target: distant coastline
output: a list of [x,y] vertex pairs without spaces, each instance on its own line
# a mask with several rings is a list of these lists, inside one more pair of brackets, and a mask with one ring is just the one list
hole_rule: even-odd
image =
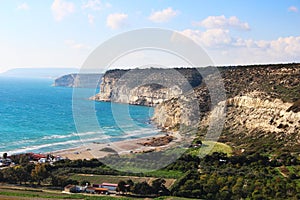
[[79,72],[77,68],[16,68],[14,69],[13,69],[0,73],[0,77],[5,77],[24,78],[41,78],[54,79],[60,76],[67,74]]

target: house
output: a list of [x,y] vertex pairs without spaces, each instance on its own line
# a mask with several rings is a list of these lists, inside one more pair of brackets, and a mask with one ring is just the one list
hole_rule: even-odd
[[107,183],[103,183],[99,186],[102,188],[106,188],[110,191],[114,191],[115,192],[118,186],[118,184]]
[[45,158],[46,160],[47,156],[46,155],[40,154],[33,154],[31,155],[32,159],[33,160],[38,161],[42,158]]
[[1,159],[0,160],[0,167],[6,167],[11,165],[12,164],[12,160],[9,158],[3,159],[5,158]]
[[46,163],[47,161],[47,159],[45,158],[40,158],[38,161],[38,163]]
[[61,156],[55,156],[52,161],[55,162],[59,161],[64,160]]
[[85,192],[87,193],[91,193],[92,194],[97,193],[95,191],[95,187],[94,187],[89,186],[85,188]]
[[95,193],[100,194],[106,194],[106,195],[110,194],[110,191],[106,188],[95,188]]
[[72,188],[76,186],[74,185],[68,184],[70,185],[65,186],[64,188],[64,192],[68,192],[69,193],[71,189]]
[[83,187],[69,184],[70,185],[65,186],[64,188],[64,192],[71,193],[79,193],[84,191],[84,188]]

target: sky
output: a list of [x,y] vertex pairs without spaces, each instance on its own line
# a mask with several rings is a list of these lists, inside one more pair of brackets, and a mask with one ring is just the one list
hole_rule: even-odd
[[208,54],[216,65],[236,65],[266,63],[300,62],[300,0],[238,0],[191,0],[187,1],[177,0],[133,0],[129,1],[105,0],[45,0],[41,1],[35,0],[0,0],[0,72],[15,68],[47,68],[51,67],[60,68],[69,68],[80,67],[92,51],[103,42],[114,36],[127,31],[148,27],[154,27],[170,29],[181,33],[197,42]]

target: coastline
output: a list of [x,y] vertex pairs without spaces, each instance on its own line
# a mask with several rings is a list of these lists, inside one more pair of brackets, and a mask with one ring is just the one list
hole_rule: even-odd
[[[50,153],[55,156],[58,156],[72,160],[85,159],[89,160],[90,159],[96,158],[96,159],[105,157],[106,156],[116,154],[120,155],[124,155],[134,153],[143,153],[151,151],[160,151],[164,149],[168,148],[181,141],[182,139],[181,135],[177,132],[168,133],[164,133],[158,134],[154,136],[140,138],[127,140],[119,141],[108,143],[90,143],[79,146],[76,148],[67,149],[55,151]],[[166,137],[172,137],[173,140],[163,145],[155,146],[149,145],[145,145],[145,144],[158,139],[164,138]]]

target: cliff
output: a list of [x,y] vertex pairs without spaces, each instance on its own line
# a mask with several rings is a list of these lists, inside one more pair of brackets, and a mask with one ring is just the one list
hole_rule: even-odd
[[140,105],[153,106],[157,105],[170,98],[179,96],[197,86],[200,85],[202,79],[201,76],[196,69],[184,69],[180,68],[176,69],[156,69],[153,68],[149,69],[118,70],[111,70],[105,73],[102,79],[100,87],[101,92],[97,95],[91,98],[92,100],[101,101],[110,101],[122,103],[126,103]]
[[[267,152],[272,151],[277,148],[300,152],[300,64],[279,64],[277,65],[241,66],[225,67],[219,67],[218,72],[205,68],[193,69],[189,68],[167,69],[150,69],[116,70],[109,71],[102,77],[101,92],[91,99],[99,101],[109,101],[150,106],[155,106],[153,122],[162,129],[171,131],[178,130],[184,133],[193,130],[199,138],[214,139],[228,143],[237,150],[254,150],[259,146],[268,146]],[[221,135],[214,134],[220,129],[222,130]],[[224,88],[224,96],[218,94],[222,94],[222,88]],[[212,102],[217,103],[212,107]],[[225,109],[225,115],[221,112]],[[208,129],[211,135],[208,136]]]
[[54,84],[54,86],[59,87],[73,87],[86,88],[90,88],[99,87],[102,74],[68,74],[55,79]]
[[[217,119],[223,116],[225,123],[219,141],[227,142],[237,149],[249,150],[250,149],[254,150],[258,146],[264,145],[271,149],[264,149],[268,152],[273,148],[284,148],[289,151],[295,151],[300,152],[300,78],[300,64],[288,64],[286,65],[248,66],[238,67],[219,68],[223,81],[227,97],[225,101],[219,101],[219,105],[225,105],[226,116],[216,115],[218,107],[211,108],[211,101],[208,88],[204,83],[194,89],[193,93],[197,100],[197,104],[198,110],[188,105],[183,99],[191,98],[191,94],[182,95],[182,96],[165,101],[156,107],[153,119],[156,124],[164,129],[173,130],[177,130],[184,127],[192,127],[197,129],[199,136],[205,137],[207,133],[207,129],[212,119],[216,122],[222,119]],[[196,119],[185,114],[189,112],[191,116],[197,115]]]

